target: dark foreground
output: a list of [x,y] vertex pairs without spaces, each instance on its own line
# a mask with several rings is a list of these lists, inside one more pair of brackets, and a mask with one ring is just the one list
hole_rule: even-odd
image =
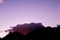
[[0,40],[60,40],[60,26],[59,26],[54,28],[48,27],[44,27],[38,28],[37,26],[37,29],[32,31],[26,35],[24,35],[18,32],[15,32],[11,33],[11,31],[8,35],[1,39],[0,37]]
[[49,40],[50,38],[50,40],[54,39],[58,39],[56,40],[60,39],[60,28],[53,28],[47,27],[49,28],[44,28],[38,29],[37,27],[37,30],[35,30],[26,35],[21,34],[17,32],[11,33],[10,33],[5,37],[1,39],[0,40]]

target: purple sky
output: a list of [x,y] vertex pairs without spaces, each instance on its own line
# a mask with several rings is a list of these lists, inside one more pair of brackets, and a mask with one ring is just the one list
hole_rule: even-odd
[[5,0],[3,4],[0,4],[0,30],[3,29],[1,30],[6,29],[7,29],[11,26],[15,26],[17,24],[29,23],[34,22],[40,22],[44,24],[42,25],[49,26],[47,25],[53,26],[57,26],[55,25],[60,24],[59,20],[60,22],[60,0]]

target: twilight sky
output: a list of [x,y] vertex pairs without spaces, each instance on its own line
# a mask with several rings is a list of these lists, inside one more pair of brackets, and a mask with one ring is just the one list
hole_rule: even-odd
[[[11,26],[15,26],[17,24],[29,23],[34,22],[40,22],[44,24],[42,25],[49,26],[47,25],[53,26],[57,26],[55,25],[60,24],[59,20],[60,22],[60,0],[0,0],[0,30],[10,29],[8,28]],[[3,4],[3,2],[4,2],[4,3]]]

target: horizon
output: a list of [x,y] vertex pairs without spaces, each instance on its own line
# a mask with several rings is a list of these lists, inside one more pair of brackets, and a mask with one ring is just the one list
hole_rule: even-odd
[[[60,24],[59,20],[60,22],[60,17],[59,19],[60,15],[60,0],[0,0],[0,31],[3,30],[3,31],[11,28],[10,27],[10,26],[14,26],[18,24],[30,23],[34,22],[35,23],[41,23],[45,26],[48,26],[55,27]],[[0,33],[1,35],[1,31]]]
[[[8,36],[10,33],[14,33],[17,32],[23,35],[25,35],[25,36],[34,31],[39,30],[41,31],[41,30],[45,30],[41,32],[47,31],[47,32],[50,31],[51,33],[54,31],[54,32],[58,32],[59,31],[60,32],[59,30],[60,30],[60,25],[58,25],[57,27],[50,27],[50,26],[46,27],[42,23],[29,23],[29,24],[28,23],[25,23],[25,24],[17,24],[16,26],[12,26],[11,29],[5,30],[3,31],[3,30],[0,30],[1,33],[0,33],[0,39],[2,39]],[[42,29],[40,30],[40,29]],[[54,29],[52,30],[52,29]],[[48,29],[49,29],[49,30]],[[51,31],[50,30],[51,30]],[[52,31],[52,32],[51,32]]]
[[[9,34],[9,32],[14,33],[15,32],[19,32],[24,35],[26,35],[30,32],[37,29],[37,28],[47,28],[48,27],[54,29],[52,28],[58,28],[59,27],[60,29],[60,25],[58,25],[55,27],[47,26],[47,27],[45,26],[41,23],[32,23],[34,22],[30,23],[18,24],[14,26],[10,26],[10,29],[4,30],[0,29],[0,38],[3,38]],[[38,24],[38,27],[37,26]],[[19,30],[21,31],[18,31]]]

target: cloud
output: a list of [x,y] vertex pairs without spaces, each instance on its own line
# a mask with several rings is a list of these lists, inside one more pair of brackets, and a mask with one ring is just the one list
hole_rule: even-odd
[[25,35],[32,31],[37,29],[38,26],[38,28],[45,27],[40,23],[32,23],[28,24],[26,23],[21,25],[19,24],[15,25],[17,26],[11,27],[13,28],[6,31],[12,32],[16,32],[16,31]]
[[3,4],[4,2],[4,0],[0,0],[0,4]]
[[0,38],[6,37],[5,36],[9,33],[2,30],[0,30]]

